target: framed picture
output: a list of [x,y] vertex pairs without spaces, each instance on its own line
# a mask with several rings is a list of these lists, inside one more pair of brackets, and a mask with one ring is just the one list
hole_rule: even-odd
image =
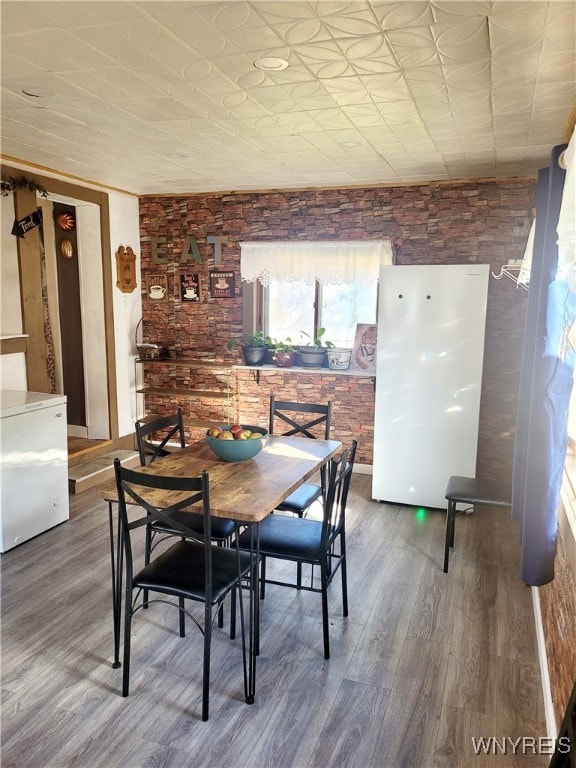
[[235,295],[235,288],[234,273],[230,271],[211,271],[209,276],[210,284],[210,294],[212,298],[233,298]]
[[180,290],[182,302],[200,302],[200,288],[199,275],[196,273],[180,273]]
[[149,274],[146,282],[147,290],[147,294],[148,298],[154,301],[166,300],[168,291],[168,282],[166,274]]
[[356,330],[352,353],[350,368],[364,371],[369,374],[376,374],[376,368],[377,330],[377,324],[363,324],[357,323]]

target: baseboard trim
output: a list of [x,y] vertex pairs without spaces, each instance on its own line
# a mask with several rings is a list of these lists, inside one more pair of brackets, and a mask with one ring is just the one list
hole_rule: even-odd
[[547,735],[551,739],[556,739],[558,733],[551,691],[544,634],[538,588],[536,587],[531,587],[537,643],[539,664],[540,668],[542,689],[543,693]]
[[366,474],[371,475],[373,472],[373,465],[361,464],[355,463],[352,471],[361,474]]

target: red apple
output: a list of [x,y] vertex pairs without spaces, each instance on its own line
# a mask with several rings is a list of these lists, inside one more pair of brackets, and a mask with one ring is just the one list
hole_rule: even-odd
[[207,431],[207,435],[211,437],[218,437],[222,431],[219,427],[213,427],[215,428],[211,428]]
[[229,431],[235,436],[237,435],[235,434],[240,434],[244,429],[241,425],[236,423],[231,426]]

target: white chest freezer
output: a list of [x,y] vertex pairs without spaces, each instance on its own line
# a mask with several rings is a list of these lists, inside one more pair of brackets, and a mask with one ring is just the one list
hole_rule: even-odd
[[67,428],[66,396],[3,389],[0,393],[0,485],[1,489],[0,514],[0,552],[4,552],[62,522],[69,519]]

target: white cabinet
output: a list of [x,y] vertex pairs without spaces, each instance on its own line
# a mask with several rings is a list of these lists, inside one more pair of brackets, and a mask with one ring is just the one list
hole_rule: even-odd
[[4,552],[62,522],[69,519],[67,429],[66,396],[3,389],[0,393],[0,480],[1,490],[0,513],[0,551]]
[[376,500],[437,508],[445,508],[445,489],[450,475],[476,476],[476,464],[489,265],[385,266],[381,272],[380,284],[372,496]]

